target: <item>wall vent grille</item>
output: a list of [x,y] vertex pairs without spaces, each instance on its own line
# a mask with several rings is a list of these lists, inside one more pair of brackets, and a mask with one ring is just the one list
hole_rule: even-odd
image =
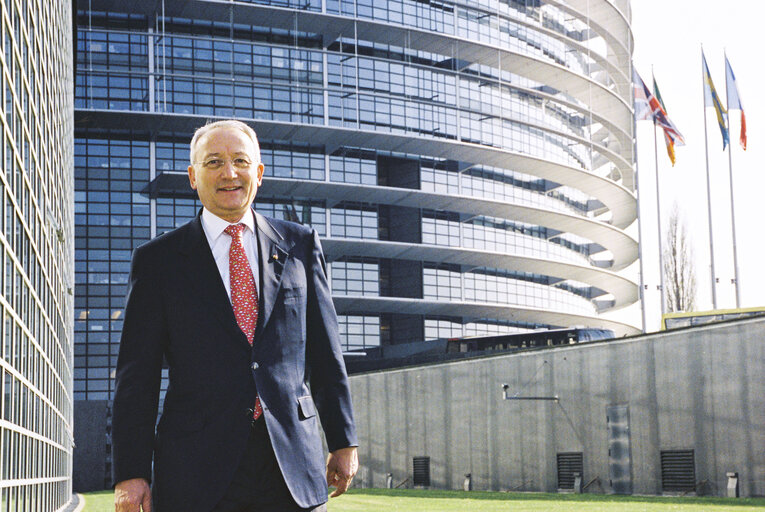
[[583,474],[583,452],[567,452],[557,454],[557,466],[558,488],[561,489],[573,490],[575,482],[575,472],[582,476]]
[[413,457],[413,485],[415,486],[430,487],[430,457],[426,456],[422,456],[418,457]]
[[691,492],[695,491],[695,467],[694,450],[668,450],[660,452],[662,481],[662,492]]

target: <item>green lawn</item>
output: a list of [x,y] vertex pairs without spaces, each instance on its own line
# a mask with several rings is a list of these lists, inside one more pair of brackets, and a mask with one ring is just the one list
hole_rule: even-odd
[[[679,498],[631,496],[627,497],[592,494],[575,495],[571,494],[519,493],[406,490],[353,489],[343,496],[330,500],[329,512],[375,512],[382,511],[417,512],[497,512],[501,511],[526,512],[655,512],[662,511],[701,512],[745,512],[765,510],[765,499],[696,498],[692,497]],[[113,512],[113,494],[110,490],[85,494],[85,512]]]

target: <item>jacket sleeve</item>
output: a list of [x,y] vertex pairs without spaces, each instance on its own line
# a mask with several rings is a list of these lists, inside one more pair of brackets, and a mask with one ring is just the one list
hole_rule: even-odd
[[146,261],[145,254],[140,247],[133,254],[123,327],[117,364],[112,422],[112,470],[113,484],[133,478],[144,478],[151,483],[152,462],[162,365],[167,330],[159,284],[152,274],[155,266]]
[[339,335],[336,312],[332,300],[325,270],[325,262],[318,234],[313,230],[312,250],[308,280],[307,341],[307,354],[312,394],[317,407],[330,452],[346,447],[358,445],[353,416],[349,384],[343,359]]

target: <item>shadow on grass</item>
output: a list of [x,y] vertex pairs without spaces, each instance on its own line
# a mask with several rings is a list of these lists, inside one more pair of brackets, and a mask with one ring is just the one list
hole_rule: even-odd
[[701,504],[735,506],[760,506],[765,507],[765,498],[732,498],[710,497],[678,497],[590,494],[515,492],[458,491],[411,489],[352,489],[347,492],[351,494],[409,498],[492,500],[499,501],[542,501],[601,502],[623,502],[662,504]]

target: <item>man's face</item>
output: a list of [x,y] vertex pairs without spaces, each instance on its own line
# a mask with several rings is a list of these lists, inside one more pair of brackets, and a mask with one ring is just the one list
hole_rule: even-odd
[[197,190],[201,202],[210,212],[234,224],[241,219],[252,203],[262,182],[264,166],[256,157],[255,143],[242,131],[232,127],[220,127],[212,130],[201,137],[197,144],[193,164],[187,168],[192,189]]

